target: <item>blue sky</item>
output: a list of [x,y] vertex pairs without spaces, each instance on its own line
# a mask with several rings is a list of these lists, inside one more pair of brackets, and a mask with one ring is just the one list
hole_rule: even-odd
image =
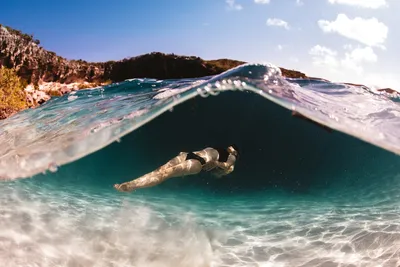
[[400,1],[396,0],[168,0],[131,0],[108,1],[103,0],[35,1],[20,1],[16,0],[3,2],[0,23],[34,34],[40,40],[43,47],[69,59],[82,59],[93,61],[116,60],[154,51],[199,56],[206,59],[229,58],[253,62],[270,62],[279,66],[300,70],[311,76],[326,78],[335,81],[345,81],[379,86],[400,88],[400,53],[398,48],[400,41],[400,18],[396,11],[400,9]]

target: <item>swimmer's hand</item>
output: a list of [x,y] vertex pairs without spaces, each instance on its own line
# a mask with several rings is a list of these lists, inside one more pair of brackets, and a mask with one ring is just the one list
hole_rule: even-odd
[[229,167],[227,171],[227,174],[229,174],[234,171],[234,165],[233,165]]
[[114,184],[114,188],[119,191],[122,192],[129,192],[134,190],[134,188],[131,188],[127,185],[129,184],[124,183],[122,184]]
[[233,165],[228,168],[229,169],[224,169],[220,168],[216,169],[213,171],[213,175],[218,178],[220,178],[229,174],[234,171],[234,167]]

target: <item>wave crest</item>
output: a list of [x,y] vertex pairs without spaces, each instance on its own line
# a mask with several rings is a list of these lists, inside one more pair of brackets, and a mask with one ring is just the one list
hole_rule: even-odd
[[[230,70],[220,75],[198,79],[167,80],[135,79],[99,88],[79,91],[74,94],[74,100],[68,95],[53,99],[36,109],[24,111],[0,123],[0,179],[12,179],[31,176],[47,170],[53,170],[58,166],[74,161],[106,146],[154,119],[175,106],[197,96],[217,95],[222,92],[239,90],[243,93],[255,93],[289,110],[295,110],[310,119],[328,127],[346,133],[400,155],[400,132],[396,130],[400,127],[400,108],[398,103],[385,96],[364,88],[312,79],[283,79],[280,69],[270,64],[247,64]],[[243,103],[242,109],[253,103]]]

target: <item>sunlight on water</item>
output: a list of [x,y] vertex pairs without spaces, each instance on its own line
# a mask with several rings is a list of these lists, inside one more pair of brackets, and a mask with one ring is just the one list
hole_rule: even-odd
[[204,197],[200,199],[196,196],[166,194],[162,196],[135,194],[137,195],[122,195],[109,192],[88,192],[71,187],[59,188],[22,182],[7,184],[0,189],[0,266],[282,266],[340,266],[396,266],[400,261],[399,249],[400,245],[400,214],[398,209],[388,206],[349,205],[346,201],[318,201],[309,197],[277,195],[231,198]]
[[[164,213],[155,210],[145,202],[151,203],[152,199],[133,200],[118,202],[112,200],[113,196],[101,195],[88,195],[83,192],[77,191],[61,192],[56,189],[53,193],[50,189],[24,187],[16,189],[9,186],[1,188],[0,206],[0,256],[1,266],[209,266],[213,259],[214,236],[203,229],[198,229],[194,219],[182,209],[176,208]],[[160,201],[156,201],[158,209],[168,210]],[[173,214],[175,221],[168,220]]]

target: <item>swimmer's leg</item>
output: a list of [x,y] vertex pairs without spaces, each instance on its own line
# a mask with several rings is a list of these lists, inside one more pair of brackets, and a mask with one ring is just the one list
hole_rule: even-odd
[[[182,151],[179,155],[173,158],[166,163],[155,170],[135,180],[121,184],[115,184],[114,187],[115,188],[120,191],[127,191],[129,190],[124,190],[124,188],[133,187],[136,182],[138,187],[141,183],[143,186],[141,187],[145,187],[144,185],[148,183],[148,186],[152,186],[158,184],[156,180],[155,179],[154,181],[155,177],[161,177],[161,173],[165,172],[163,171],[174,166],[176,166],[185,161],[187,153],[183,152]],[[154,180],[153,182],[150,181]]]
[[188,153],[184,152],[180,152],[178,156],[175,157],[170,160],[165,164],[156,169],[155,171],[158,171],[170,168],[179,164],[183,163],[186,159]]
[[201,163],[197,160],[192,159],[190,160],[184,161],[174,166],[169,167],[163,166],[156,170],[152,172],[134,180],[120,184],[115,184],[114,187],[116,190],[125,192],[130,191],[142,188],[151,187],[159,184],[170,178],[188,175],[198,174],[201,171],[202,167]]

